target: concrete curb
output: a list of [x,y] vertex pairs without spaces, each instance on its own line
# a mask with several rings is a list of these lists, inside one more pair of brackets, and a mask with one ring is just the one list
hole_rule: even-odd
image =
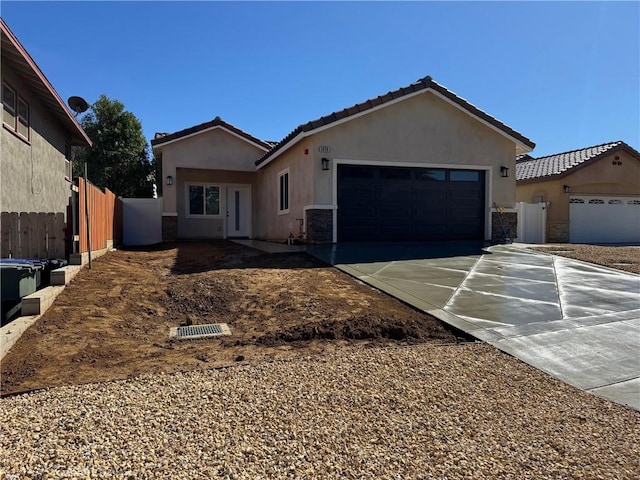
[[22,308],[26,315],[17,318],[6,325],[0,328],[0,361],[4,358],[11,348],[28,328],[38,321],[68,284],[82,268],[81,266],[69,265],[52,271],[52,281],[53,285],[37,291],[30,295],[24,297]]

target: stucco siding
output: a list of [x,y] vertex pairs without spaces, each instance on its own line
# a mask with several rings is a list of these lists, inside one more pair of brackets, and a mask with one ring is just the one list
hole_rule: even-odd
[[172,176],[176,180],[176,170],[180,168],[185,169],[199,169],[203,171],[210,169],[221,171],[255,172],[255,162],[265,151],[239,138],[220,128],[211,130],[161,146],[158,150],[162,155],[163,200],[163,213],[177,213],[176,194],[176,189],[166,185],[166,176]]
[[[259,200],[254,211],[258,221],[255,237],[268,240],[285,241],[292,232],[295,238],[299,235],[300,225],[299,219],[304,219],[304,207],[313,203],[313,178],[321,169],[321,165],[315,165],[311,151],[305,154],[305,146],[299,143],[272,162],[265,168],[258,171],[257,182],[257,189],[259,193]],[[289,172],[289,213],[279,214],[279,188],[278,175],[287,168]]]
[[[224,188],[229,185],[249,185],[255,191],[256,179],[256,172],[238,172],[218,170],[194,169],[178,168],[176,172],[176,183],[172,186],[165,186],[165,191],[172,190],[177,200],[177,232],[178,238],[193,239],[197,238],[206,239],[224,238],[226,217],[226,197]],[[188,210],[188,191],[187,186],[190,184],[206,184],[220,186],[220,214],[215,217],[202,217],[190,216]],[[255,210],[255,195],[252,195],[254,204],[251,209]],[[254,214],[251,220],[255,220]]]
[[[565,179],[570,188],[571,193],[588,193],[622,195],[640,195],[640,161],[623,151],[611,154],[584,168],[579,168]],[[618,162],[623,163],[618,166]]]
[[2,211],[29,212],[53,212],[66,214],[66,207],[69,203],[71,182],[66,179],[65,144],[67,133],[47,111],[26,85],[3,64],[2,69],[2,80],[7,82],[29,105],[30,119],[30,138],[28,142],[10,131],[7,127],[3,126],[1,136],[0,187],[0,207]]
[[[309,138],[314,156],[313,164],[319,167],[321,157],[331,158],[333,163],[337,160],[412,164],[417,165],[427,164],[454,167],[487,168],[487,187],[491,186],[490,200],[506,207],[513,207],[515,203],[515,143],[508,139],[431,93],[426,92],[318,133]],[[333,189],[329,175],[316,174],[314,188],[315,195],[314,203],[329,204],[333,201]],[[510,178],[500,178],[500,166],[509,167]],[[330,147],[329,153],[318,153],[318,146]]]
[[[490,238],[490,209],[493,202],[505,207],[515,207],[515,165],[516,143],[431,93],[426,92],[342,123],[335,124],[305,138],[258,171],[258,189],[261,200],[257,214],[260,219],[258,232],[262,238],[283,240],[291,233],[297,236],[298,218],[304,218],[304,206],[327,208],[335,207],[336,164],[340,163],[357,162],[368,164],[400,164],[408,166],[430,165],[439,167],[481,169],[486,171],[486,237]],[[286,168],[291,170],[290,180],[291,206],[289,215],[277,215],[278,189],[277,174]],[[330,171],[323,171],[320,164],[323,157],[330,159]],[[509,178],[501,178],[500,166],[509,167]]]

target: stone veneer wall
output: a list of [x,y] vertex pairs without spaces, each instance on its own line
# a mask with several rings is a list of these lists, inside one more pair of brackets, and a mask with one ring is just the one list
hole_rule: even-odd
[[178,236],[178,216],[162,216],[162,241],[175,241]]
[[569,222],[548,222],[548,242],[563,243],[568,243],[570,239],[569,236]]
[[306,211],[306,215],[305,222],[306,228],[307,242],[311,244],[332,243],[333,239],[333,210],[327,209],[311,209]]
[[507,240],[511,240],[517,236],[517,212],[506,212],[502,213],[502,219],[500,218],[500,214],[497,212],[492,212],[492,241],[503,242]]

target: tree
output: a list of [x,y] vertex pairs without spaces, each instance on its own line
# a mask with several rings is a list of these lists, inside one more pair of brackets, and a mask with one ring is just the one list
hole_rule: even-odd
[[87,162],[89,181],[102,188],[108,188],[117,195],[123,197],[151,197],[154,191],[155,169],[149,158],[148,145],[143,133],[141,123],[131,112],[125,111],[123,103],[101,95],[80,122],[93,143],[93,147],[76,150],[74,156],[74,176],[83,176],[84,167],[83,162]]

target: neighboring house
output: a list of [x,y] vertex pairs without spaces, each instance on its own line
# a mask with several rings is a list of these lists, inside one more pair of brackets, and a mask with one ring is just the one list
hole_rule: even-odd
[[640,153],[622,141],[618,141],[538,158],[523,156],[517,159],[516,173],[517,183],[516,196],[518,202],[536,203],[547,202],[547,239],[551,242],[596,243],[609,243],[640,242]]
[[[299,126],[277,145],[261,141],[219,120],[153,139],[152,145],[169,185],[163,185],[165,239],[189,237],[219,238],[242,236],[277,241],[298,236],[302,228],[304,240],[314,243],[359,241],[491,240],[500,235],[499,223],[504,220],[515,232],[515,156],[532,151],[535,145],[528,139],[440,85],[428,76],[408,86]],[[500,221],[493,205],[507,209]],[[251,228],[238,230],[247,214]],[[248,191],[252,201],[242,204],[243,191]],[[238,214],[238,205],[244,205],[245,216]]]
[[66,214],[72,189],[70,146],[91,146],[91,142],[82,128],[66,107],[64,102],[28,53],[1,18],[1,71],[3,115],[3,126],[1,136],[0,189],[0,208],[2,212],[30,212]]

